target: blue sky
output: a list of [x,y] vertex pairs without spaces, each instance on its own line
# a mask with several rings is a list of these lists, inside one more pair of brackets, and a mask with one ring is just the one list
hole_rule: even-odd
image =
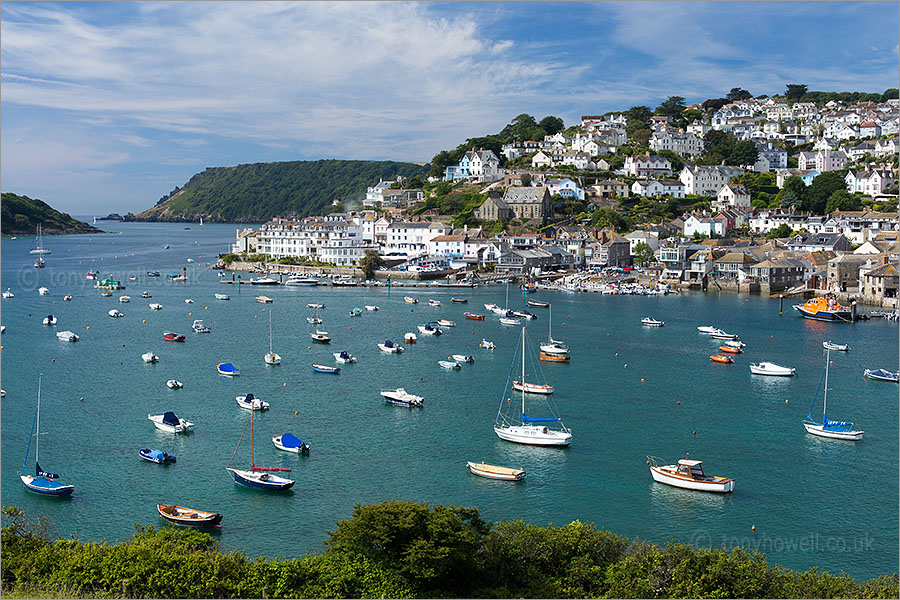
[[256,162],[337,158],[427,161],[439,150],[454,147],[469,137],[495,133],[518,114],[557,115],[571,125],[583,114],[596,114],[642,104],[654,107],[669,95],[684,96],[688,103],[725,95],[733,86],[743,87],[755,95],[783,93],[786,83],[805,83],[811,90],[880,92],[898,85],[898,8],[896,2],[508,2],[437,3],[315,2],[110,2],[72,3],[4,2],[0,35],[0,172],[3,190],[40,198],[71,214],[141,211],[206,167]]

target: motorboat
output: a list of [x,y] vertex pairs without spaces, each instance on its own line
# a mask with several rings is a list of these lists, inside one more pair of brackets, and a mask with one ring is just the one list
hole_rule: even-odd
[[479,347],[486,349],[495,349],[495,345],[493,341],[489,341],[483,338],[479,345]]
[[185,303],[190,304],[194,303],[194,300],[190,298],[186,298],[184,301]]
[[403,347],[395,344],[390,340],[387,340],[383,343],[379,343],[378,346],[381,351],[387,353],[402,353],[404,349]]
[[119,303],[129,303],[131,300],[130,296],[126,295],[123,295],[118,298]]
[[857,428],[853,422],[845,421],[835,421],[827,418],[827,406],[830,359],[830,351],[826,351],[825,361],[823,407],[822,423],[816,422],[812,416],[812,412],[818,392],[818,388],[807,418],[801,421],[808,433],[822,437],[852,441],[857,441],[861,439],[865,432]]
[[697,327],[698,332],[704,334],[711,334],[714,332],[719,331],[719,329],[715,327],[711,326],[701,326]]
[[268,303],[273,303],[273,299],[267,296],[261,295],[255,298],[256,302],[265,304]]
[[418,325],[417,328],[418,332],[424,335],[435,336],[442,335],[443,331],[437,327],[435,327],[429,323]]
[[322,309],[326,308],[326,304],[316,303],[308,303],[306,306],[307,308]]
[[513,381],[512,388],[517,391],[523,391],[529,393],[550,395],[548,394],[553,394],[555,388],[551,385],[544,385],[531,383],[520,381]]
[[220,375],[229,376],[237,376],[240,374],[238,368],[231,363],[221,363],[216,366],[217,371]]
[[525,478],[526,473],[524,469],[516,469],[493,465],[489,465],[483,462],[478,463],[467,461],[466,465],[469,472],[475,475],[492,479],[512,481],[519,481]]
[[116,309],[111,309],[113,310],[108,311],[109,316],[115,318],[119,318],[124,317],[124,314],[119,311]]
[[774,376],[794,376],[796,369],[794,368],[785,367],[769,362],[762,362],[758,363],[752,363],[749,368],[752,374]]
[[161,304],[157,303],[150,303],[148,307],[152,310],[162,310],[163,306]]
[[291,433],[287,433],[271,438],[273,444],[277,449],[285,451],[299,454],[303,453],[308,454],[310,450],[310,446],[295,436]]
[[[720,363],[726,364],[730,364],[734,362],[733,358],[729,356],[717,355],[712,355],[709,357],[710,361]],[[752,371],[752,365],[751,368]]]
[[7,290],[3,292],[2,293],[2,298],[5,299],[10,299],[14,298],[14,293],[11,292],[9,287]]
[[451,302],[460,303],[467,303],[468,301],[467,299],[463,298],[459,298],[451,297]]
[[398,388],[394,389],[381,390],[381,396],[383,397],[389,402],[397,405],[410,407],[417,406],[423,406],[424,399],[420,396],[409,393],[403,388]]
[[173,411],[168,411],[162,415],[152,415],[148,414],[148,418],[154,425],[158,429],[170,433],[182,433],[187,432],[193,428],[194,424],[182,418],[177,417]]
[[483,315],[469,312],[465,312],[464,315],[465,318],[471,320],[476,320],[483,321],[485,317]]
[[727,340],[723,342],[723,345],[735,348],[743,349],[747,345],[743,342],[738,340]]
[[443,369],[450,370],[460,370],[461,366],[458,362],[452,361],[438,361],[438,365]]
[[537,319],[537,316],[527,311],[511,311],[511,314],[516,317],[524,319],[531,320]]
[[157,504],[157,510],[160,517],[174,524],[182,526],[199,527],[207,527],[216,526],[221,522],[223,515],[218,513],[187,508],[173,505]]
[[162,450],[145,448],[141,448],[139,451],[139,456],[145,460],[159,464],[168,464],[177,462],[176,457]]
[[339,363],[345,364],[352,363],[356,363],[357,361],[356,357],[346,351],[339,352],[333,353],[335,360]]
[[148,352],[141,355],[142,359],[145,363],[155,363],[159,361],[159,357],[152,352]]
[[320,373],[339,374],[340,372],[340,367],[336,367],[314,363],[312,365],[313,370]]
[[63,296],[63,300],[66,301],[71,301],[73,298],[74,297],[70,294],[66,294]]
[[320,324],[322,323],[322,319],[317,317],[307,317],[306,319],[309,324]]
[[[158,271],[149,271],[145,274],[149,277],[160,277],[160,272]],[[96,271],[94,274],[94,279],[96,279]]]
[[483,305],[485,309],[491,312],[503,311],[507,310],[502,308],[498,305],[493,303],[485,303]]
[[277,285],[279,282],[275,279],[267,277],[261,277],[263,278],[251,279],[249,283],[252,285]]
[[801,313],[803,317],[809,319],[836,322],[853,322],[857,320],[855,303],[847,307],[839,304],[834,294],[829,293],[822,297],[811,298],[803,304],[794,305],[794,309]]
[[521,320],[514,318],[500,317],[499,322],[503,325],[510,326],[514,326],[521,325]]
[[831,341],[823,341],[823,348],[827,350],[838,351],[842,351],[844,352],[849,351],[850,347],[845,344],[838,344]]
[[357,317],[361,315],[362,311],[359,307],[355,307],[349,311],[349,316],[352,317]]
[[[191,263],[195,262],[193,258],[188,258],[187,257],[186,262]],[[184,228],[187,229],[191,229],[189,228]]]
[[653,480],[668,485],[690,490],[720,493],[731,493],[734,489],[734,479],[704,474],[702,467],[702,461],[685,458],[678,461],[677,465],[658,465],[656,457],[647,457],[648,463]]
[[367,311],[378,311],[379,309],[380,308],[376,305],[366,305],[364,306]]
[[38,292],[40,296],[49,295],[49,289],[46,287],[39,287]]
[[185,342],[185,335],[174,332],[164,332],[163,335],[165,341],[170,342]]
[[553,355],[569,355],[569,348],[564,344],[558,341],[554,341],[545,344],[541,344],[540,349],[542,353]]
[[661,327],[665,325],[664,321],[657,320],[649,316],[642,319],[640,323],[644,326],[653,327]]
[[429,299],[428,303],[430,307],[431,306],[441,306],[441,301],[437,300]]
[[728,354],[740,354],[744,351],[741,348],[732,346],[723,345],[718,348],[719,351]]
[[193,321],[192,328],[193,333],[210,333],[211,329],[204,324],[203,320],[197,320]]
[[230,300],[230,296],[227,294],[219,293],[215,293],[214,296],[216,300],[224,301],[229,300]]
[[140,295],[141,298],[144,299],[148,299],[152,297],[150,293],[147,291],[143,291]]
[[456,354],[452,354],[447,360],[452,360],[461,363],[474,363],[475,361],[474,356],[470,355]]
[[436,322],[439,326],[446,327],[455,327],[455,322],[451,320],[440,318],[436,320]]
[[314,286],[318,285],[318,279],[311,277],[306,277],[298,275],[292,275],[285,281],[285,285],[290,286]]
[[96,280],[98,276],[98,272],[96,271],[89,271],[86,275],[86,279],[89,280]]
[[736,340],[739,336],[736,334],[731,334],[727,333],[720,329],[717,329],[709,334],[710,338],[729,340]]
[[71,342],[76,342],[80,339],[79,336],[72,332],[67,330],[68,331],[64,331],[56,333],[58,341]]
[[417,336],[415,333],[411,332],[407,332],[404,336],[404,343],[411,344],[416,344],[417,342]]
[[419,301],[415,298],[407,296],[404,297],[404,302],[408,304],[417,304],[418,302]]
[[883,369],[868,370],[868,369],[864,371],[864,377],[871,379],[892,382],[896,383],[900,382],[900,374]]
[[52,315],[46,315],[48,316],[43,319],[43,325],[50,326],[54,326],[56,325],[58,320],[55,316],[51,314]]
[[331,342],[331,338],[327,334],[328,332],[317,329],[316,331],[310,334],[311,339],[313,342],[327,344]]
[[269,403],[254,397],[253,393],[249,393],[242,396],[238,396],[235,398],[239,407],[248,410],[253,410],[260,411],[269,409]]
[[546,302],[542,302],[533,300],[528,300],[526,304],[530,307],[541,308],[546,308],[550,306],[550,304]]
[[169,379],[171,380],[167,380],[166,385],[169,389],[181,389],[183,388],[183,384],[179,381],[174,379]]

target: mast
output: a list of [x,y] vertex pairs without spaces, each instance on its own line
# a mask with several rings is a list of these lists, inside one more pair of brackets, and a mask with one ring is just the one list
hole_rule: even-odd
[[549,313],[548,320],[548,342],[553,344],[552,331],[552,302],[548,308]]
[[254,450],[255,452],[254,423],[254,412],[251,400],[251,461],[251,471],[255,463],[255,457]]
[[509,279],[507,279],[506,288],[506,299],[504,308],[509,309]]
[[522,410],[523,422],[524,424],[525,410],[525,327],[522,327],[522,375],[521,379],[522,385]]
[[271,320],[272,312],[270,308],[269,319],[269,354],[272,354],[272,322]]
[[40,422],[39,423],[40,415],[40,404],[41,390],[42,372],[39,376],[38,397],[37,405],[36,418],[36,428],[35,433],[36,453],[35,460],[36,470],[35,475],[37,475],[37,466],[39,462],[39,456]]
[[825,424],[827,409],[827,401],[828,379],[829,372],[830,354],[830,350],[826,350],[826,363],[825,380],[825,384],[823,400],[823,427]]

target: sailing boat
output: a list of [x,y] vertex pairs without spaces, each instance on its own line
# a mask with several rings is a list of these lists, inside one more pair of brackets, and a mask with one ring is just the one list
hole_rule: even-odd
[[[509,413],[513,406],[511,398],[501,399],[500,405],[494,425],[494,430],[497,436],[504,440],[527,445],[550,446],[568,446],[572,441],[572,432],[566,428],[559,417],[545,418],[527,417],[525,404],[526,392],[523,388],[522,392],[521,413],[520,417],[514,420],[503,413],[506,406]],[[525,361],[525,327],[523,327],[521,336],[522,344],[522,380],[524,383]],[[551,423],[559,423],[561,429],[550,429]],[[545,399],[547,406],[552,409],[549,399]]]
[[554,362],[566,362],[570,360],[569,347],[559,340],[555,340],[552,336],[552,305],[548,306],[549,311],[548,322],[548,340],[546,344],[540,344],[540,359],[545,361]]
[[847,440],[859,440],[864,436],[864,431],[856,429],[855,425],[851,422],[839,421],[832,421],[827,418],[827,402],[828,380],[830,361],[830,350],[826,350],[826,363],[824,377],[825,384],[823,398],[823,415],[821,424],[814,421],[812,417],[812,410],[815,404],[815,396],[807,418],[803,422],[804,427],[808,433],[819,436]]
[[203,220],[201,215],[199,219],[199,225],[201,229],[203,226]]
[[318,324],[321,324],[322,322],[318,315],[318,305],[316,308],[316,315],[315,319],[317,326],[315,332],[310,334],[312,341],[325,344],[330,343],[331,339],[328,335],[328,331],[323,331],[319,329]]
[[43,247],[42,227],[40,223],[37,226],[35,239],[34,246],[29,250],[30,254],[35,255],[51,254],[51,249]]
[[269,351],[264,357],[265,363],[271,365],[279,365],[281,361],[281,356],[273,352],[272,347],[272,313],[270,308],[269,317]]
[[[295,484],[294,480],[271,474],[271,472],[291,472],[290,468],[255,466],[255,460],[254,415],[256,411],[251,410],[247,423],[230,462],[226,468],[232,475],[235,483],[256,489],[273,490],[287,490]],[[248,424],[251,430],[251,441],[250,466],[249,470],[237,469],[230,467],[239,448]]]
[[[69,496],[74,490],[74,485],[54,481],[59,478],[58,474],[50,473],[43,471],[39,464],[40,409],[40,402],[42,373],[39,377],[38,396],[37,405],[31,433],[20,478],[27,489],[37,493],[55,496]],[[27,467],[28,455],[30,450],[31,438],[35,439],[36,452],[35,457],[35,470],[33,475]]]

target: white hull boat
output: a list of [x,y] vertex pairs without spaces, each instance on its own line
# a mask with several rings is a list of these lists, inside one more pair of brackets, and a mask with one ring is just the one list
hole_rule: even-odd
[[49,315],[43,319],[43,325],[50,326],[54,326],[58,323],[56,322],[58,321],[56,317],[52,315]]
[[658,466],[654,457],[648,457],[648,463],[653,480],[660,483],[689,490],[719,493],[731,493],[734,489],[734,480],[729,478],[707,475],[702,470],[702,461],[684,459],[678,461],[678,465],[668,465]]
[[772,376],[783,376],[787,377],[794,376],[796,370],[795,368],[783,367],[770,362],[762,362],[750,364],[750,370],[752,374]]
[[148,305],[151,310],[162,310],[163,306],[161,304],[157,303],[152,303]]
[[159,361],[159,357],[151,352],[147,352],[149,353],[142,354],[142,358],[143,362],[148,363],[155,363]]
[[364,308],[369,311],[378,311],[379,309],[380,308],[376,305],[365,305]]
[[513,425],[504,427],[495,427],[494,431],[499,438],[508,441],[526,445],[549,446],[567,446],[571,444],[572,437],[571,433],[559,431],[536,425]]
[[148,415],[148,419],[151,420],[156,428],[167,433],[183,433],[188,431],[193,428],[194,424],[182,418],[177,417],[173,412],[168,412],[163,415]]
[[281,356],[273,352],[269,352],[264,355],[264,362],[269,365],[281,365]]
[[737,334],[730,334],[718,329],[715,331],[710,333],[709,335],[711,338],[727,340],[737,340],[738,337]]
[[38,289],[39,295],[49,295],[49,289],[46,287],[41,287]]
[[120,318],[124,316],[124,314],[117,310],[113,309],[108,312],[108,313],[110,317],[116,318]]
[[254,397],[253,394],[249,394],[242,396],[238,396],[235,398],[239,407],[248,410],[260,411],[269,409],[269,403]]
[[389,341],[385,343],[379,343],[378,346],[381,351],[387,353],[399,353],[403,352],[403,347],[391,343],[389,346]]
[[837,344],[833,342],[829,341],[823,341],[823,348],[827,350],[840,351],[844,352],[849,351],[850,347],[845,344]]
[[70,331],[63,331],[57,333],[57,338],[59,341],[70,342],[76,342],[79,340],[79,336]]
[[461,365],[457,362],[453,361],[438,361],[439,366],[443,369],[450,370],[457,370],[461,369]]
[[526,382],[517,381],[513,381],[512,386],[514,390],[537,394],[553,394],[554,390],[554,386],[548,385],[535,384]]
[[665,325],[665,322],[657,320],[651,317],[646,317],[641,320],[642,326],[655,327],[661,327]]
[[285,281],[285,286],[318,286],[318,279],[310,277],[292,276]]
[[698,326],[697,329],[699,333],[708,335],[720,330],[718,328],[710,326]]
[[356,363],[357,361],[356,357],[345,351],[340,352],[332,353],[337,363],[345,364]]
[[521,325],[521,320],[515,318],[511,318],[502,317],[498,320],[502,325],[511,326],[516,326]]
[[857,428],[852,422],[836,421],[827,418],[827,404],[830,358],[830,351],[826,351],[826,364],[824,380],[823,409],[822,423],[818,423],[812,419],[812,409],[815,403],[815,398],[808,415],[806,419],[802,422],[807,432],[813,435],[829,438],[851,441],[856,441],[861,440],[865,432]]
[[525,470],[485,464],[484,462],[478,463],[467,461],[467,468],[472,474],[487,478],[500,480],[513,481],[519,481],[525,478]]
[[435,336],[440,335],[444,332],[438,328],[427,324],[425,325],[420,325],[416,328],[422,335]]
[[437,319],[437,324],[442,327],[455,327],[455,322],[450,320],[444,319]]
[[389,402],[393,404],[410,407],[415,406],[422,406],[424,401],[423,397],[408,393],[403,387],[391,390],[381,390],[381,396],[383,397]]
[[448,359],[455,361],[459,363],[474,363],[475,358],[471,355],[454,354]]

